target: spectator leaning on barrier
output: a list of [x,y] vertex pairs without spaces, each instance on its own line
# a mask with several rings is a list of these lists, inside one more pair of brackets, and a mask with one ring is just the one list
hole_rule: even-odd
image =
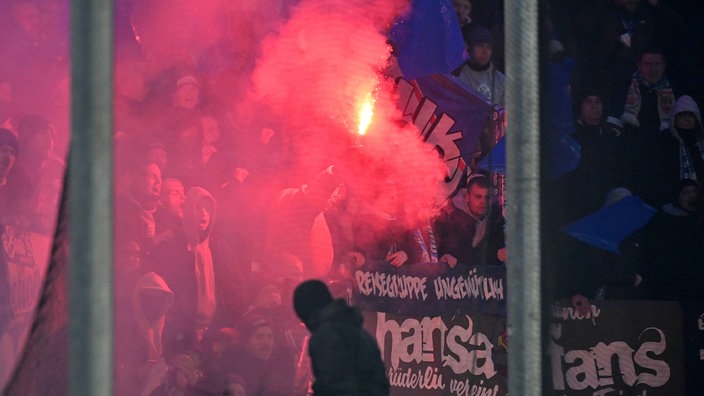
[[482,173],[469,175],[466,189],[463,194],[465,206],[462,210],[451,203],[435,222],[439,243],[439,254],[443,255],[448,254],[454,256],[460,263],[472,265],[483,264],[500,264],[506,261],[506,253],[504,233],[504,227],[505,221],[498,206],[492,202],[492,184],[488,177]]

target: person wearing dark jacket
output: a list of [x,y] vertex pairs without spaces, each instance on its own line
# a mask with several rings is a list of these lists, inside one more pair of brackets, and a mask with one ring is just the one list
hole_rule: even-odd
[[505,220],[499,205],[494,203],[492,197],[493,186],[489,178],[484,173],[477,173],[469,176],[464,194],[464,208],[460,208],[454,203],[450,203],[436,219],[435,226],[439,241],[438,246],[439,253],[442,257],[440,261],[444,261],[454,268],[455,264],[448,256],[463,264],[472,265],[486,264],[495,265],[502,265],[506,259],[506,254],[504,231]]
[[208,191],[199,187],[192,187],[186,194],[183,208],[184,212],[182,228],[177,234],[165,239],[155,246],[151,270],[162,277],[174,294],[174,304],[167,315],[164,333],[164,352],[166,356],[175,353],[191,353],[197,339],[202,336],[202,332],[214,323],[215,318],[219,317],[218,306],[222,299],[220,290],[223,279],[216,278],[217,266],[210,251],[211,234],[216,217],[216,201]]
[[326,207],[335,197],[335,193],[340,185],[334,166],[330,166],[318,174],[314,179],[299,187],[287,188],[279,192],[276,204],[271,215],[266,249],[273,256],[277,254],[291,254],[297,257],[303,265],[304,277],[309,279],[325,275],[329,272],[333,256],[333,251],[330,232],[324,214]]
[[704,363],[701,359],[699,349],[691,347],[702,343],[702,333],[697,326],[692,326],[693,320],[701,315],[704,296],[704,243],[704,224],[697,206],[701,186],[693,179],[681,179],[671,202],[662,207],[650,220],[643,230],[643,236],[641,262],[643,277],[643,284],[647,299],[677,301],[682,311],[683,323],[689,324],[683,327],[685,383],[687,395],[704,395],[704,378],[701,374],[704,369]]
[[691,301],[704,299],[704,249],[704,226],[697,206],[700,187],[696,181],[689,179],[682,179],[679,184],[672,202],[663,206],[650,220],[643,230],[642,254],[643,282],[649,299],[664,300]]
[[362,328],[363,317],[357,308],[351,307],[342,299],[334,300],[327,286],[319,280],[310,280],[300,284],[294,291],[293,302],[295,312],[311,332],[309,350],[315,381],[313,385],[314,396],[373,396],[389,394],[389,384],[376,340]]
[[667,55],[674,54],[685,35],[683,17],[664,1],[628,0],[596,0],[587,5],[574,22],[578,69],[576,71],[577,86],[581,88],[596,83],[608,99],[620,90],[625,88],[638,61],[638,56],[644,48],[653,43],[664,48]]
[[576,168],[565,174],[554,182],[555,194],[551,199],[565,199],[571,204],[567,205],[559,205],[556,201],[552,206],[560,209],[562,217],[559,221],[561,226],[583,217],[597,210],[602,206],[604,198],[609,191],[623,184],[621,179],[624,147],[620,129],[615,125],[606,122],[602,94],[598,89],[589,87],[573,93],[574,109],[576,114],[575,129],[571,136],[579,145],[579,161]]

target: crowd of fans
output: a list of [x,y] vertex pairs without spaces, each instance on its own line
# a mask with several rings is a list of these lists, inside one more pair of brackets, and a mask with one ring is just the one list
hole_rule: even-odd
[[[117,394],[190,394],[305,395],[309,390],[311,375],[306,349],[309,334],[292,310],[292,289],[304,279],[327,279],[339,296],[348,296],[353,268],[384,260],[392,267],[439,261],[451,267],[483,261],[505,262],[502,212],[493,201],[490,176],[477,173],[457,200],[460,210],[449,204],[439,216],[418,216],[404,201],[402,186],[394,181],[374,188],[374,204],[355,195],[352,171],[330,153],[325,161],[335,164],[301,176],[296,166],[296,141],[283,128],[276,130],[247,113],[245,95],[259,50],[256,45],[247,46],[224,34],[198,50],[169,40],[155,47],[153,26],[144,23],[148,11],[141,2],[118,2],[116,6],[114,127],[115,159],[114,245],[115,313],[115,389]],[[0,68],[1,115],[0,150],[2,157],[2,220],[6,227],[52,237],[63,180],[68,138],[68,45],[67,5],[52,1],[18,0],[5,4],[4,36],[17,39],[3,41],[0,48],[3,58],[12,60]],[[180,33],[179,17],[197,11],[185,3],[162,28]],[[250,33],[260,39],[268,32],[260,27]],[[13,319],[10,307],[2,324]]]
[[[543,184],[544,255],[549,283],[546,289],[558,297],[631,299],[635,298],[692,300],[703,297],[704,271],[702,220],[703,197],[699,192],[704,171],[704,129],[701,122],[700,105],[704,99],[704,86],[701,79],[704,36],[699,22],[704,15],[704,7],[690,2],[655,0],[587,0],[583,1],[542,1],[539,6],[542,101],[543,173],[548,176]],[[503,104],[502,52],[491,53],[493,45],[503,49],[502,2],[453,0],[471,59],[452,74],[491,103]],[[582,242],[564,233],[565,227],[628,195],[635,195],[659,212],[650,223],[620,242],[618,255]],[[663,229],[662,216],[674,224]]]
[[[701,314],[704,295],[704,235],[702,181],[704,177],[704,129],[700,111],[704,98],[702,81],[704,42],[701,20],[704,10],[701,3],[676,0],[590,0],[584,1],[540,1],[541,77],[543,170],[552,180],[544,180],[541,192],[544,288],[547,296],[568,300],[580,313],[588,312],[591,299],[678,301],[682,312],[686,394],[701,394],[703,389],[697,331],[693,320]],[[565,232],[586,218],[600,225],[581,230],[590,237],[576,239]],[[649,213],[643,225],[621,200],[639,203],[629,208]],[[603,212],[621,219],[617,222],[611,220],[595,222]],[[628,229],[630,233],[622,238],[612,238],[613,231]],[[606,240],[617,249],[606,249],[599,241]],[[612,208],[619,208],[619,215],[613,215]]]
[[[187,46],[146,46],[134,37],[155,35],[153,27],[139,22],[148,16],[137,0],[116,6],[115,121],[115,300],[116,390],[118,394],[173,395],[177,394],[306,395],[311,377],[305,351],[308,334],[291,310],[291,290],[304,279],[324,278],[344,285],[354,267],[381,260],[395,267],[435,261],[459,269],[458,264],[503,264],[506,260],[502,208],[496,204],[490,175],[478,170],[469,175],[460,194],[433,214],[409,226],[402,196],[392,181],[378,189],[381,198],[372,205],[354,199],[353,183],[346,183],[352,172],[339,165],[323,167],[299,184],[291,166],[296,163],[295,144],[285,131],[270,129],[248,115],[245,94],[258,52],[257,45],[243,45],[224,33],[198,52]],[[683,299],[701,298],[704,289],[700,181],[704,174],[704,132],[699,108],[704,92],[698,71],[703,34],[696,22],[704,13],[664,0],[587,0],[541,2],[542,63],[575,63],[566,95],[574,102],[574,140],[580,154],[577,167],[547,183],[545,239],[557,246],[546,253],[565,296]],[[51,236],[62,183],[68,128],[67,6],[52,0],[13,0],[4,6],[3,40],[0,45],[0,183],[3,224]],[[451,74],[490,103],[504,107],[501,1],[454,0],[470,60]],[[561,234],[561,228],[622,196],[633,194],[659,210],[647,226],[622,241],[620,255],[602,251]],[[267,28],[242,29],[253,38],[263,38]],[[290,4],[283,1],[279,15],[285,15]],[[173,10],[188,15],[188,8]]]
[[[542,4],[542,37],[545,64],[569,64],[569,98],[573,102],[574,128],[565,136],[554,130],[542,130],[545,139],[564,141],[563,151],[577,152],[575,167],[546,183],[544,206],[553,215],[545,216],[547,245],[546,263],[550,263],[558,296],[623,299],[663,299],[686,300],[701,299],[704,279],[702,245],[702,202],[701,189],[704,130],[701,123],[700,106],[704,93],[700,78],[703,37],[698,21],[704,12],[701,6],[678,1],[614,0],[569,3],[547,2]],[[634,195],[658,211],[649,223],[620,242],[618,255],[583,243],[562,233],[562,228],[628,195]],[[543,114],[554,117],[553,108],[546,108]],[[548,71],[544,78],[556,77]],[[551,153],[559,157],[560,149]]]

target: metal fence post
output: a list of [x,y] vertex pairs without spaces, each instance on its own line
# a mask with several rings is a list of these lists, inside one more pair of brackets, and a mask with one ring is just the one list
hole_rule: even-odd
[[112,393],[113,364],[112,224],[112,99],[113,42],[112,38],[113,0],[71,0],[71,102],[72,134],[69,164],[69,224],[70,246],[69,279],[69,394],[74,395],[108,395]]
[[507,120],[506,142],[507,146],[507,198],[508,228],[507,243],[509,254],[507,273],[508,281],[509,376],[509,391],[510,395],[540,396],[542,372],[540,271],[540,238],[539,183],[540,179],[539,132],[538,0],[512,0],[505,3],[506,114]]

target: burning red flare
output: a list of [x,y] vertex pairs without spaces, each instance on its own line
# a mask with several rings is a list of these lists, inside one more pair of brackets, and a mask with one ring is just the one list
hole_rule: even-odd
[[359,112],[358,135],[364,135],[368,128],[371,123],[372,118],[374,113],[373,112],[374,100],[370,94],[369,94],[362,105]]

